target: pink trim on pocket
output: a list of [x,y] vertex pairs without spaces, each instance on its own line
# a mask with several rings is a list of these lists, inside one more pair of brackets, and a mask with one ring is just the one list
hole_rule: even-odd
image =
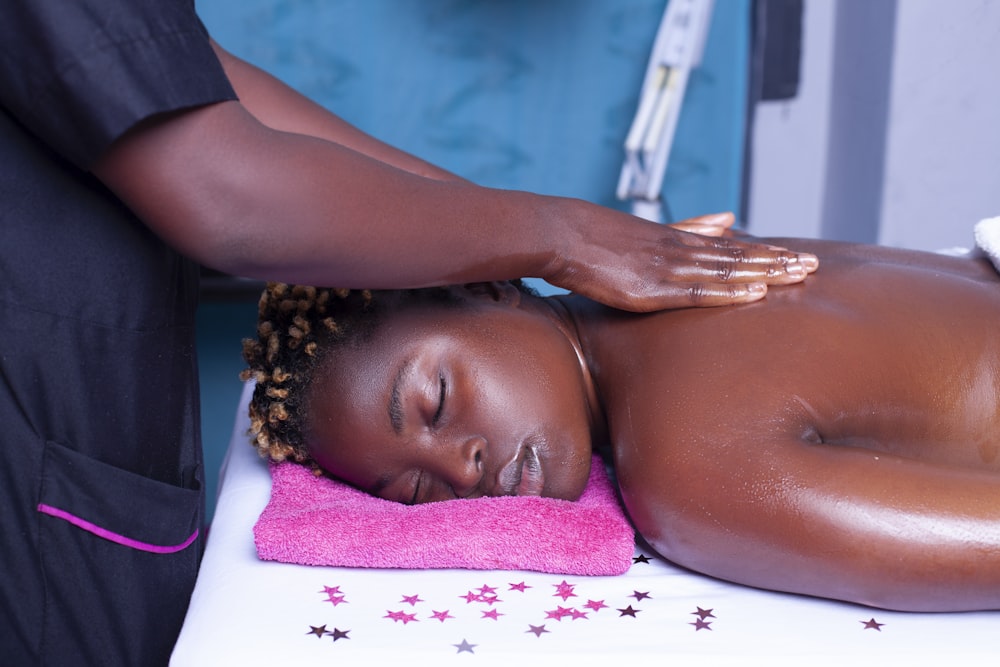
[[155,545],[135,540],[103,528],[63,510],[41,503],[37,507],[38,511],[66,521],[97,536],[127,547],[143,551],[160,554],[169,554],[183,550],[196,540],[199,534],[198,529],[181,544],[166,546]]

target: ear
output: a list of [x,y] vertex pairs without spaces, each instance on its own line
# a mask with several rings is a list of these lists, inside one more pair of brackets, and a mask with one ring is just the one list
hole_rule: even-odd
[[507,304],[515,307],[520,304],[522,293],[514,284],[508,281],[494,281],[488,282],[467,283],[461,287],[465,293],[474,298],[478,298],[487,299],[495,302]]

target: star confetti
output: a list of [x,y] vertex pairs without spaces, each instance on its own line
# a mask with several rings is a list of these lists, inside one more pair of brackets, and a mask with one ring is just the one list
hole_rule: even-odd
[[486,611],[481,612],[482,614],[482,618],[491,618],[494,620],[498,620],[498,617],[505,614],[500,613],[498,609],[491,609]]
[[527,631],[536,635],[536,637],[540,637],[542,634],[551,632],[546,629],[544,624],[539,626],[531,625],[529,623],[529,630]]
[[477,645],[468,643],[464,638],[461,643],[452,645],[458,649],[457,652],[458,653],[466,652],[475,654],[473,650]]
[[382,618],[390,618],[395,622],[401,622],[405,625],[412,621],[416,622],[416,613],[407,613],[401,610],[394,612],[387,610],[387,615]]
[[553,585],[557,590],[553,596],[561,597],[564,601],[571,597],[577,596],[574,592],[575,585],[568,584],[564,579],[560,584]]
[[314,635],[319,638],[326,634],[326,625],[320,626],[310,626],[310,631],[305,634],[310,634]]
[[524,581],[517,583],[509,583],[509,591],[518,591],[523,593],[527,589],[532,587],[528,585]]
[[559,621],[566,616],[572,615],[572,608],[566,608],[558,605],[556,610],[546,611],[546,618],[550,618]]
[[339,586],[329,587],[331,586],[324,586],[323,590],[319,592],[327,596],[327,601],[331,603],[335,606],[339,605],[341,603],[346,603],[345,595],[341,592]]
[[327,632],[327,636],[328,635],[332,636],[334,643],[340,639],[349,639],[348,634],[351,630],[341,630],[337,628],[334,628],[333,632]]
[[443,623],[446,620],[456,618],[450,614],[448,609],[443,611],[433,611],[432,615],[431,617]]
[[707,618],[716,618],[713,613],[713,609],[703,609],[699,607],[696,607],[697,611],[695,612],[691,612],[692,615],[698,616],[700,620],[704,620]]
[[584,619],[588,618],[587,612],[583,612],[574,608],[570,610],[570,615],[572,618],[572,620]]
[[633,564],[637,564],[641,563],[646,564],[650,563],[650,559],[643,554],[639,554],[633,558]]
[[869,629],[873,629],[881,633],[881,627],[885,625],[884,623],[879,623],[872,617],[869,621],[860,621],[864,626],[865,630]]
[[689,624],[694,626],[696,631],[704,629],[711,630],[711,621],[706,621],[702,618],[699,618]]
[[414,606],[419,602],[423,602],[423,600],[419,598],[419,595],[414,595],[410,596],[404,595],[402,598],[401,603],[405,603]]
[[651,598],[648,592],[634,591],[632,595],[628,597],[634,597],[638,602],[644,599]]
[[496,593],[497,588],[485,585],[479,588],[481,594],[485,596],[490,595]]
[[592,610],[593,611],[597,612],[604,608],[609,607],[604,602],[604,600],[588,600],[584,607]]
[[620,617],[625,616],[630,616],[635,618],[637,613],[642,610],[635,609],[630,605],[625,608],[621,609],[617,609],[620,613]]

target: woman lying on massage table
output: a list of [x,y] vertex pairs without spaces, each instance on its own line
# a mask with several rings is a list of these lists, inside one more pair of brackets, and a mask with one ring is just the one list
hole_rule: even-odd
[[267,456],[309,463],[372,494],[409,504],[485,495],[532,494],[575,500],[586,483],[593,446],[610,442],[622,496],[637,530],[663,557],[694,570],[743,584],[905,610],[1000,609],[1000,280],[987,261],[841,243],[797,240],[786,244],[819,255],[823,268],[806,283],[773,291],[760,303],[713,309],[687,309],[640,315],[618,312],[577,296],[536,297],[507,282],[401,292],[341,292],[272,284],[262,298],[259,341],[247,341],[245,354],[258,383],[250,410],[257,447]]

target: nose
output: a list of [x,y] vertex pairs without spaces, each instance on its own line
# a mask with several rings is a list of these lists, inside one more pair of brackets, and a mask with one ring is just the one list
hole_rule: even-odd
[[450,485],[457,496],[461,498],[483,496],[482,483],[484,477],[487,442],[482,436],[473,436],[458,439],[450,449],[450,454],[442,457],[441,476]]

